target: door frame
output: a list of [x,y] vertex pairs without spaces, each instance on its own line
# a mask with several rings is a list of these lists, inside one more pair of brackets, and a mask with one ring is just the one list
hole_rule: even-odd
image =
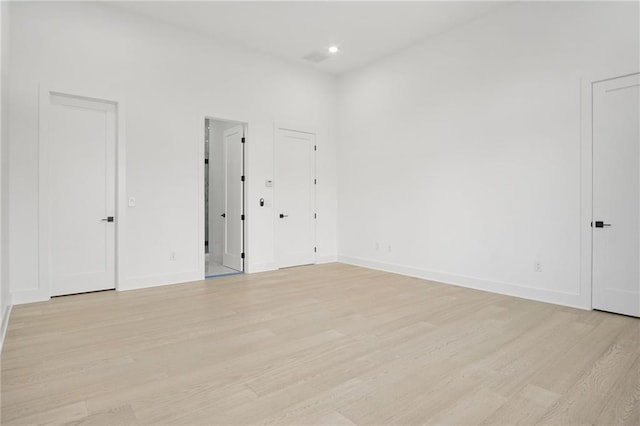
[[640,71],[618,70],[581,79],[581,174],[580,236],[580,287],[579,298],[581,306],[593,310],[593,299],[592,295],[593,289],[592,271],[593,263],[593,229],[591,225],[593,218],[593,85],[602,82],[638,74]]
[[198,117],[198,137],[196,141],[196,170],[198,170],[198,181],[197,185],[198,195],[198,206],[197,213],[198,233],[196,254],[198,252],[198,274],[203,281],[206,275],[205,266],[205,253],[204,249],[205,237],[205,226],[204,167],[204,153],[203,144],[205,140],[205,136],[204,121],[207,119],[237,124],[244,127],[246,142],[243,147],[243,172],[245,177],[242,200],[243,204],[243,213],[245,217],[243,223],[242,250],[244,254],[242,273],[246,273],[248,269],[248,261],[250,258],[248,240],[247,236],[250,228],[249,221],[251,211],[249,203],[247,203],[248,195],[248,184],[250,180],[248,163],[251,141],[251,121],[244,117],[240,117],[208,111],[201,111]]
[[59,83],[54,84],[41,82],[39,86],[38,125],[38,285],[37,294],[33,296],[39,300],[47,300],[51,298],[52,291],[50,278],[51,268],[48,250],[50,241],[50,231],[48,222],[49,210],[50,189],[48,175],[48,164],[47,147],[49,143],[49,136],[46,130],[49,118],[50,107],[49,96],[55,94],[94,101],[114,104],[116,108],[115,175],[115,210],[116,214],[115,227],[114,255],[115,265],[115,290],[119,291],[124,278],[125,241],[126,205],[126,108],[125,97],[119,92],[100,90]]
[[[273,140],[273,175],[275,175],[277,164],[277,152],[278,130],[285,130],[315,135],[315,147],[319,146],[318,137],[318,133],[311,127],[295,125],[293,126],[280,123],[274,123]],[[313,243],[316,248],[313,257],[313,265],[318,264],[317,235],[318,228],[317,207],[317,193],[318,189],[317,174],[317,148],[313,152],[313,168],[312,172],[315,182],[313,187],[312,202],[312,210],[316,215],[313,226]],[[277,203],[277,183],[276,181],[273,190],[273,215],[272,219],[273,227],[273,258],[275,270],[280,269],[277,260],[277,238],[278,240],[277,229],[276,211]]]

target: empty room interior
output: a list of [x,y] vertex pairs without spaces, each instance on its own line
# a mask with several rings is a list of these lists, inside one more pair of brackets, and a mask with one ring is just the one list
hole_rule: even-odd
[[4,425],[312,425],[640,425],[640,1],[130,1],[13,1],[1,1],[0,300],[0,423]]

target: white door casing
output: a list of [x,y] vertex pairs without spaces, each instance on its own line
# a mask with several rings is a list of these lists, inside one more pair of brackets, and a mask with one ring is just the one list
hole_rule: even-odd
[[275,254],[277,267],[281,268],[315,263],[315,221],[314,217],[315,205],[315,134],[279,128],[276,131],[274,188],[276,232],[275,238],[276,246]]
[[592,274],[592,308],[640,317],[640,73],[628,76],[594,83],[592,96],[593,144],[593,194],[592,233],[593,243]]
[[[41,207],[40,279],[48,282],[51,296],[102,290],[115,288],[116,172],[117,103],[52,92],[47,92],[41,98],[41,136],[40,157]],[[107,217],[113,217],[115,221],[107,221]]]
[[243,271],[243,222],[242,218],[243,212],[243,144],[244,130],[243,126],[238,125],[224,131],[225,173],[225,211],[223,265],[238,271]]

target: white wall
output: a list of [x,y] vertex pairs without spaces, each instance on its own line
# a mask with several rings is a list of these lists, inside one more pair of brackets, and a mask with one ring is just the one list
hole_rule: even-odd
[[[10,281],[16,302],[39,300],[37,269],[37,107],[39,81],[87,87],[92,91],[118,91],[126,98],[127,163],[127,193],[138,201],[118,224],[125,227],[123,289],[199,279],[201,270],[201,189],[202,113],[250,122],[247,152],[248,229],[247,264],[249,272],[274,268],[274,213],[271,204],[259,209],[258,198],[273,199],[263,181],[273,178],[273,123],[315,128],[318,133],[318,248],[321,262],[336,257],[336,120],[339,115],[340,144],[338,155],[340,260],[500,292],[588,308],[586,289],[580,287],[580,87],[582,77],[639,70],[638,3],[524,3],[511,5],[342,77],[337,88],[334,78],[214,40],[98,4],[13,3],[11,7],[10,177],[1,181],[10,184]],[[543,272],[533,273],[534,260],[542,261]],[[169,252],[177,252],[177,261],[169,261]],[[337,89],[341,100],[336,111]]]
[[1,194],[0,199],[0,326],[0,348],[1,348],[8,315],[8,310],[11,304],[8,257],[9,253],[8,245],[9,235],[9,206],[8,202],[9,188],[9,153],[8,132],[9,128],[8,111],[8,90],[9,76],[7,66],[9,58],[9,6],[8,2],[0,2],[0,40],[1,50],[0,67],[1,71],[0,94],[0,187]]
[[[588,308],[590,288],[580,285],[580,214],[581,78],[640,71],[640,37],[638,3],[522,3],[508,6],[343,77],[339,81],[339,260],[492,291]],[[536,259],[542,261],[542,272],[533,272]]]
[[[144,18],[131,15],[105,5],[85,3],[17,3],[11,5],[11,91],[10,95],[11,193],[11,248],[10,259],[11,289],[16,303],[42,299],[36,268],[38,254],[37,213],[38,83],[46,82],[67,87],[85,87],[93,92],[116,91],[122,93],[126,101],[126,160],[127,194],[121,194],[121,202],[134,195],[138,203],[117,224],[125,228],[122,289],[148,286],[199,279],[203,273],[203,222],[202,114],[206,113],[249,122],[247,153],[248,228],[247,265],[249,272],[274,268],[274,213],[271,208],[256,208],[258,199],[267,196],[263,180],[273,178],[273,123],[285,122],[317,129],[319,136],[319,173],[324,183],[319,192],[320,227],[318,247],[322,259],[333,259],[336,253],[335,138],[336,78]],[[176,261],[168,260],[171,251],[176,252]]]

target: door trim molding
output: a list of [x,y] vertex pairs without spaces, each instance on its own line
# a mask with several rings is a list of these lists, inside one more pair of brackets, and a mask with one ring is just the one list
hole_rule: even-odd
[[[283,130],[309,134],[314,135],[315,147],[319,146],[319,136],[317,132],[313,127],[302,125],[291,125],[292,123],[275,122],[273,126],[273,143],[272,147],[273,157],[273,168],[272,174],[275,178],[277,164],[276,147],[279,130]],[[273,191],[273,212],[272,216],[273,230],[273,256],[275,269],[279,269],[277,257],[277,233],[276,212],[275,208],[277,205],[277,181]],[[316,248],[313,257],[314,261],[313,264],[318,264],[318,253],[317,246],[318,240],[317,236],[318,228],[318,218],[313,223],[313,243]],[[312,210],[317,214],[318,209],[317,200],[318,183],[313,185],[313,203]],[[317,149],[313,150],[313,167],[312,174],[317,183]]]
[[38,125],[38,257],[38,288],[31,292],[27,298],[29,302],[50,300],[51,296],[50,267],[48,254],[49,240],[49,228],[47,219],[49,211],[47,201],[50,195],[46,168],[48,159],[46,150],[48,134],[45,130],[49,106],[48,97],[52,93],[102,102],[114,103],[116,107],[115,178],[115,198],[116,224],[114,245],[115,255],[115,289],[118,291],[126,273],[123,269],[125,254],[124,250],[125,245],[126,203],[126,106],[125,97],[119,92],[97,90],[93,88],[81,87],[74,85],[45,82],[41,82],[39,86]]
[[244,127],[245,135],[247,141],[244,145],[244,153],[243,166],[245,179],[244,186],[243,208],[245,216],[243,235],[243,251],[245,254],[243,265],[243,273],[251,272],[250,263],[250,246],[248,237],[251,223],[252,213],[251,205],[247,202],[248,198],[250,177],[250,171],[249,163],[252,141],[252,121],[245,117],[241,117],[209,111],[200,111],[198,118],[198,125],[197,138],[195,142],[197,178],[198,203],[197,210],[198,237],[196,240],[196,252],[198,256],[197,267],[197,273],[203,281],[206,275],[205,270],[205,254],[204,250],[205,234],[204,178],[204,151],[203,146],[205,138],[204,121],[206,119],[235,123]]
[[629,76],[640,73],[640,71],[630,72],[626,70],[581,78],[581,125],[580,138],[581,144],[580,148],[581,164],[580,223],[580,287],[579,296],[580,304],[589,309],[593,309],[592,287],[593,243],[593,237],[591,225],[593,218],[593,110],[593,85],[600,82]]

